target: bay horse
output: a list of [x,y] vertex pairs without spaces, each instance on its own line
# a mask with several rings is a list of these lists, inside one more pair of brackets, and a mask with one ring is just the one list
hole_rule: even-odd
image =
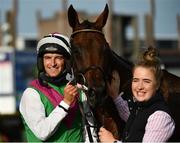
[[[110,131],[111,131],[116,138],[121,139],[122,131],[124,127],[124,123],[118,115],[118,113],[113,101],[109,95],[110,93],[107,88],[107,84],[111,84],[113,78],[119,78],[120,82],[118,86],[114,87],[114,89],[118,88],[119,93],[123,91],[127,94],[131,95],[131,85],[132,71],[133,64],[127,60],[117,55],[110,47],[106,40],[105,36],[103,32],[103,27],[105,26],[109,11],[107,3],[103,11],[98,17],[95,22],[91,22],[86,20],[80,23],[78,15],[76,11],[71,4],[68,10],[68,18],[69,24],[72,29],[71,40],[72,60],[73,60],[72,64],[74,71],[75,75],[83,75],[79,80],[84,81],[82,82],[88,86],[87,97],[96,119],[98,127],[103,126]],[[163,74],[164,72],[162,83],[160,87],[167,102],[172,112],[172,115],[174,119],[176,124],[176,128],[173,136],[171,141],[177,141],[178,133],[180,133],[180,116],[177,109],[180,107],[180,78],[172,74],[165,70],[163,70]]]

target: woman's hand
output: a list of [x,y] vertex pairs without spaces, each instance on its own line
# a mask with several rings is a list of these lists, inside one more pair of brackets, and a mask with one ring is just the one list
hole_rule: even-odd
[[65,86],[64,91],[64,100],[63,98],[64,102],[65,102],[69,105],[71,105],[74,101],[78,99],[78,94],[79,96],[77,87],[69,83]]
[[116,142],[116,140],[110,131],[106,130],[105,128],[101,127],[98,133],[100,141],[101,142],[106,142],[113,143],[115,140]]
[[120,80],[120,78],[118,72],[114,71],[112,74],[112,78],[113,77],[110,85],[108,82],[107,87],[108,85],[108,90],[109,92],[108,93],[110,97],[115,98],[119,95]]

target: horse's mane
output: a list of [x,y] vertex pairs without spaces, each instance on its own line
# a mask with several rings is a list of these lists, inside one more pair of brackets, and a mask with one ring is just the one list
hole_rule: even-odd
[[82,25],[85,29],[89,29],[92,28],[93,24],[94,23],[87,21],[89,20],[85,20],[81,23]]
[[133,63],[122,57],[117,54],[112,50],[112,55],[117,63],[124,66],[127,70],[131,71],[133,66]]

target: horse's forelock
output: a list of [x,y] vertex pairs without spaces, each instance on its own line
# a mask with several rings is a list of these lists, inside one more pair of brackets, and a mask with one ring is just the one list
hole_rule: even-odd
[[82,28],[85,29],[91,29],[93,27],[93,23],[88,21],[89,20],[84,20],[81,24]]

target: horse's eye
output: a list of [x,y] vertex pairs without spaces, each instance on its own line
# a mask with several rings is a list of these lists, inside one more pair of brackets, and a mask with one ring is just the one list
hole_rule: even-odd
[[83,74],[80,74],[76,76],[76,78],[77,82],[84,85],[86,82],[86,80]]
[[100,79],[100,76],[97,74],[96,74],[93,76],[94,80]]
[[73,54],[78,54],[79,52],[79,50],[78,49],[74,49],[72,50]]
[[76,56],[81,56],[82,55],[82,51],[78,48],[74,48],[73,50],[73,54]]

